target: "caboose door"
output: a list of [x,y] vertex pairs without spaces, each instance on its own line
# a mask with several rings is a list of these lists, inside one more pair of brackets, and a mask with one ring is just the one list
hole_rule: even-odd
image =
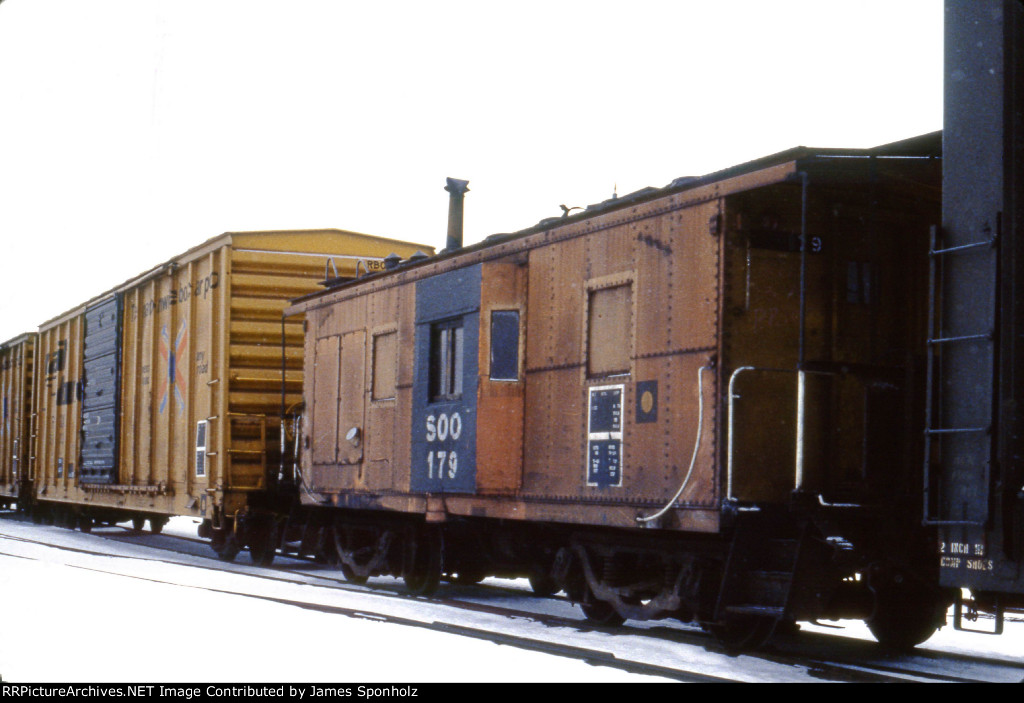
[[362,463],[363,447],[365,371],[364,366],[366,333],[362,329],[338,336],[334,335],[316,340],[314,366],[316,370],[312,410],[314,426],[330,430],[316,433],[312,449],[313,464],[321,465],[353,465]]
[[337,463],[345,465],[361,464],[363,457],[363,446],[362,435],[364,426],[365,402],[365,368],[366,334],[365,330],[357,330],[341,336],[340,376],[338,389],[337,440]]
[[341,338],[338,335],[316,339],[315,354],[313,361],[313,378],[314,382],[312,410],[312,422],[314,427],[321,428],[312,437],[313,441],[311,449],[312,462],[317,465],[327,465],[334,464],[337,458],[337,449],[338,445],[336,415],[338,404],[338,390],[340,347]]

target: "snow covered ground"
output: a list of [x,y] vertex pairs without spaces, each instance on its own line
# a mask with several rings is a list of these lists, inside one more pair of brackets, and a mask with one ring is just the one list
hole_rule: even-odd
[[[942,653],[983,657],[1019,664],[1021,668],[1021,680],[1024,681],[1024,622],[1020,622],[1020,616],[1014,616],[1005,623],[1004,634],[1000,636],[954,630],[952,608],[947,617],[948,624],[915,650],[921,656]],[[820,626],[801,622],[801,629],[808,632],[818,632],[828,634],[839,634],[843,636],[871,642],[875,641],[867,627],[862,621],[842,621],[838,623],[826,623]],[[992,617],[984,615],[975,623],[965,623],[968,627],[991,631],[995,625]],[[839,630],[829,626],[838,626]]]
[[[547,625],[527,616],[512,620],[484,609],[460,610],[436,601],[398,597],[386,590],[335,588],[333,571],[318,576],[313,564],[300,575],[290,570],[256,568],[243,556],[235,566],[209,560],[206,545],[196,545],[196,556],[146,547],[147,534],[121,542],[53,527],[42,527],[12,520],[0,520],[0,679],[15,682],[287,682],[613,682],[659,680],[610,667],[436,630],[436,623],[453,623],[464,629],[505,632],[512,636],[556,641],[624,659],[749,681],[818,681],[809,670],[755,656],[729,657],[711,648],[625,634],[620,635]],[[922,662],[935,652],[973,653],[1019,663],[1024,647],[1024,623],[1010,622],[1003,637],[966,634],[947,627],[920,649]],[[578,618],[578,612],[562,601],[536,600],[538,611]],[[502,606],[509,596],[477,588],[479,605]],[[166,530],[194,536],[194,524],[178,518]],[[843,622],[843,634],[871,639],[863,625]],[[804,625],[805,630],[835,631]]]
[[[0,525],[0,679],[15,682],[186,682],[205,681],[265,682],[288,681],[325,682],[597,682],[657,680],[576,660],[425,629],[305,609],[265,599],[295,600],[312,599],[351,609],[381,610],[377,601],[391,601],[397,615],[419,619],[417,604],[367,593],[323,589],[285,581],[254,581],[244,574],[256,568],[240,563],[236,573],[218,571],[221,564],[186,556],[168,563],[166,554],[131,544],[97,543],[97,536],[3,520]],[[47,541],[78,550],[113,552],[113,557],[56,549],[21,540]],[[249,591],[260,597],[234,595]]]

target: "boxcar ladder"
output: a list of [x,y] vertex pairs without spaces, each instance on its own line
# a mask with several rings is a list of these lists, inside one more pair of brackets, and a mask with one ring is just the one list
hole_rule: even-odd
[[[971,343],[983,343],[985,357],[993,360],[995,348],[995,333],[994,324],[983,330],[956,331],[949,333],[944,332],[941,319],[936,331],[938,284],[938,264],[941,259],[978,253],[985,250],[994,251],[999,233],[988,229],[986,239],[938,249],[938,228],[933,226],[930,233],[928,299],[928,331],[926,361],[925,439],[924,450],[923,481],[923,524],[927,526],[984,526],[987,519],[952,519],[948,516],[933,517],[931,507],[932,489],[931,468],[933,439],[940,441],[945,437],[983,434],[990,437],[992,430],[991,413],[987,423],[968,426],[935,426],[934,389],[937,359],[940,348]],[[984,457],[984,484],[988,485],[991,473],[991,441],[987,442],[988,456]]]

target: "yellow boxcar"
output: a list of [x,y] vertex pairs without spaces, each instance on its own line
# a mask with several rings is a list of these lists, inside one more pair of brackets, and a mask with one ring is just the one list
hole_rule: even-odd
[[19,509],[25,507],[25,501],[31,497],[23,491],[30,490],[29,457],[32,409],[32,383],[36,334],[28,332],[0,345],[0,401],[2,405],[0,417],[0,504],[8,508],[12,502],[17,502]]
[[212,239],[41,326],[39,348],[42,365],[37,379],[36,498],[53,516],[82,525],[132,519],[140,529],[146,518],[157,532],[172,514],[204,518],[214,537],[257,504],[263,507],[279,473],[281,412],[301,400],[303,319],[295,316],[284,322],[281,315],[289,300],[317,289],[323,280],[351,278],[383,267],[382,259],[391,252],[405,257],[428,247],[339,230],[228,233]]

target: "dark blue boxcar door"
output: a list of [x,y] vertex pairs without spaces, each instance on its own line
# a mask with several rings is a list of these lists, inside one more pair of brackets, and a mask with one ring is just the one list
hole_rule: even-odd
[[117,471],[119,423],[118,419],[121,343],[121,298],[116,296],[87,309],[84,348],[84,388],[81,436],[80,479],[81,483],[116,483]]

